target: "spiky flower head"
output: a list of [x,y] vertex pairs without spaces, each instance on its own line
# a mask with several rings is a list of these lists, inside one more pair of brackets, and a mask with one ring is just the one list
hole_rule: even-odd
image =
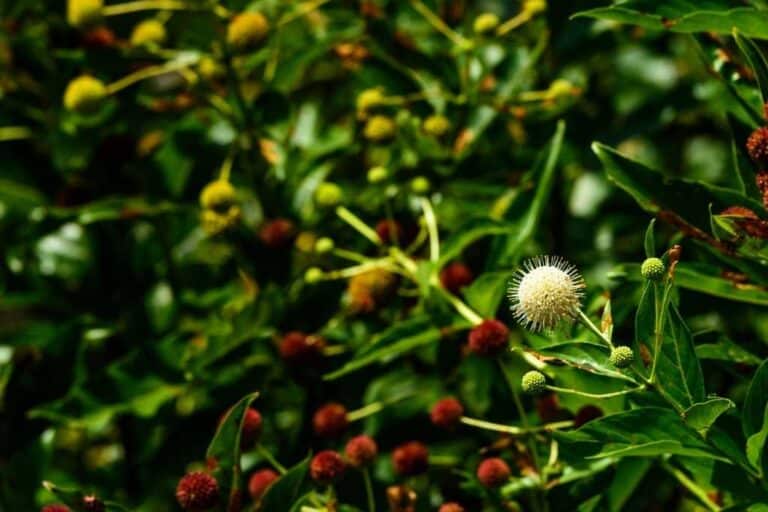
[[248,487],[249,494],[254,501],[258,502],[268,489],[279,477],[278,473],[271,469],[262,469],[252,474],[249,480]]
[[754,162],[760,166],[765,166],[768,162],[768,127],[759,127],[752,132],[748,138],[746,143],[746,147],[749,155]]
[[517,271],[508,290],[508,297],[512,304],[511,309],[518,322],[535,331],[554,329],[559,323],[572,319],[578,315],[585,284],[578,270],[564,259],[556,256],[539,256],[524,263],[522,268]]
[[345,447],[345,455],[350,465],[357,468],[364,467],[372,463],[378,453],[378,446],[374,439],[366,435],[359,435],[349,440]]
[[431,187],[431,183],[427,177],[423,176],[416,176],[411,180],[410,185],[411,191],[416,194],[423,195],[429,192]]
[[522,8],[523,12],[531,16],[547,10],[547,4],[546,0],[524,0]]
[[385,102],[386,98],[384,89],[381,87],[374,87],[363,91],[356,97],[356,107],[358,115],[361,119],[365,117],[370,110],[381,105]]
[[430,412],[430,418],[432,423],[439,427],[449,429],[457,425],[464,413],[464,409],[461,403],[455,397],[446,397],[434,404]]
[[147,19],[137,24],[134,28],[131,35],[131,43],[133,46],[156,45],[160,45],[164,43],[167,37],[165,26],[159,20],[153,19]]
[[255,11],[241,13],[235,16],[229,24],[227,28],[227,42],[237,50],[246,50],[257,46],[266,36],[269,30],[269,23],[265,16],[259,12]]
[[211,209],[221,213],[225,211],[236,202],[236,190],[229,181],[221,179],[216,179],[205,186],[201,191],[199,199],[201,207],[205,209]]
[[612,365],[618,368],[625,368],[632,364],[634,360],[634,355],[633,351],[630,347],[626,346],[620,346],[613,349],[610,356],[610,361]]
[[645,260],[641,266],[641,274],[643,278],[653,281],[658,281],[663,278],[665,271],[665,266],[663,262],[660,258],[652,257]]
[[68,506],[61,504],[52,504],[43,506],[40,512],[71,512],[71,510]]
[[500,22],[499,16],[494,13],[486,12],[481,14],[476,17],[473,23],[473,28],[474,32],[480,34],[484,34],[494,30],[498,26]]
[[347,415],[347,410],[341,403],[331,402],[320,407],[313,416],[312,423],[315,434],[324,438],[336,438],[342,435],[348,427],[349,423]]
[[88,75],[83,75],[76,78],[69,83],[64,94],[64,104],[67,109],[73,111],[83,114],[89,114],[94,112],[101,106],[102,102],[107,95],[106,87],[103,82],[98,79]]
[[373,184],[382,182],[388,178],[389,172],[387,168],[382,166],[377,166],[368,170],[367,174],[367,178],[369,182]]
[[330,484],[340,479],[345,472],[346,466],[340,454],[331,450],[325,450],[316,454],[310,462],[310,475],[313,480],[321,484]]
[[333,239],[329,237],[321,237],[315,242],[314,247],[314,251],[319,254],[325,254],[331,252],[335,248],[335,244]]
[[67,20],[70,25],[77,28],[82,28],[92,26],[102,19],[103,0],[69,0],[67,3]]
[[525,394],[536,395],[542,393],[546,388],[546,378],[541,372],[533,370],[525,373],[522,378],[522,389]]
[[209,510],[217,505],[219,498],[219,488],[217,480],[208,473],[200,472],[192,472],[182,477],[178,484],[176,492],[176,497],[179,504],[184,510],[197,512]]
[[506,462],[502,458],[494,457],[483,460],[478,467],[476,472],[478,479],[483,486],[487,488],[495,488],[500,486],[507,482],[511,475],[511,471]]
[[402,444],[395,448],[392,454],[392,461],[396,473],[403,476],[411,476],[423,473],[427,471],[429,466],[429,452],[427,447],[423,443],[416,441],[411,441]]
[[312,284],[316,283],[320,281],[324,278],[324,272],[318,267],[311,267],[306,270],[304,275],[304,279],[306,283]]

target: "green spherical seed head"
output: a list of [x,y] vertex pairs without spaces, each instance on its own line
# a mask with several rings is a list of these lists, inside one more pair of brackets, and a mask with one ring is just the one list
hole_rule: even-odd
[[389,174],[388,169],[382,166],[377,166],[368,170],[367,177],[368,181],[373,184],[382,182],[388,178]]
[[320,268],[316,267],[310,267],[305,273],[304,278],[306,282],[311,284],[318,282],[323,279],[324,273]]
[[431,183],[426,177],[422,176],[417,176],[411,181],[410,186],[411,190],[415,193],[420,195],[428,193],[431,187]]
[[626,346],[620,346],[613,349],[613,350],[610,356],[610,361],[612,365],[618,368],[625,368],[632,364],[634,360],[634,355],[633,351],[630,347]]
[[533,370],[535,371],[530,371],[524,374],[522,378],[522,389],[525,394],[536,395],[542,393],[546,387],[546,378],[541,372]]
[[335,246],[333,239],[327,237],[319,238],[315,244],[315,252],[322,254],[327,253],[333,250]]
[[641,267],[641,275],[646,279],[654,281],[658,281],[663,278],[665,271],[665,266],[661,259],[653,257],[654,258],[647,258],[643,263]]
[[320,206],[327,207],[332,207],[341,202],[343,196],[343,192],[340,186],[331,182],[320,183],[315,192],[315,200]]

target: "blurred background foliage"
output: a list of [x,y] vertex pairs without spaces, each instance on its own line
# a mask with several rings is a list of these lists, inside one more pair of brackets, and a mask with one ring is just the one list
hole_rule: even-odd
[[[448,260],[461,259],[478,279],[463,297],[481,313],[514,324],[501,298],[510,273],[522,257],[543,253],[564,255],[581,269],[590,287],[589,308],[598,309],[609,292],[617,334],[631,339],[639,289],[637,268],[623,263],[641,261],[648,218],[658,214],[657,247],[683,244],[680,306],[695,335],[709,390],[741,403],[751,371],[766,354],[768,281],[759,239],[726,254],[710,242],[734,234],[721,209],[739,204],[765,215],[742,147],[761,116],[760,76],[729,32],[706,26],[676,33],[645,22],[621,26],[627,12],[598,11],[571,19],[575,13],[607,6],[599,1],[552,2],[505,33],[478,33],[474,22],[482,13],[496,13],[502,24],[526,11],[518,2],[495,0],[221,1],[226,16],[205,2],[190,2],[187,9],[155,9],[112,16],[86,28],[68,25],[63,3],[19,0],[0,5],[0,238],[4,254],[0,270],[0,507],[27,511],[50,500],[40,481],[96,491],[135,510],[172,510],[174,484],[189,465],[201,461],[223,411],[255,389],[265,424],[264,444],[287,466],[328,444],[312,436],[307,421],[318,405],[333,399],[352,408],[406,394],[409,398],[366,419],[360,430],[375,436],[386,452],[410,430],[452,464],[473,460],[461,472],[437,471],[432,487],[418,481],[421,510],[431,510],[444,498],[467,495],[480,508],[482,493],[464,480],[490,436],[454,436],[432,429],[426,411],[441,395],[458,393],[470,413],[499,421],[516,421],[503,381],[481,359],[461,355],[462,335],[440,331],[456,320],[446,304],[416,288],[368,314],[354,314],[354,298],[341,282],[306,283],[307,268],[342,268],[339,258],[314,250],[317,239],[330,236],[335,245],[370,254],[372,247],[334,213],[340,204],[373,226],[383,219],[397,219],[405,238],[419,230],[419,196],[432,199]],[[621,466],[598,469],[578,483],[552,489],[552,510],[571,509],[609,487],[614,494],[633,481],[617,510],[688,510],[694,507],[662,474]],[[276,345],[285,332],[318,333],[341,350],[314,372],[283,363]],[[200,191],[225,168],[238,196],[238,221],[222,230],[201,224]],[[160,72],[122,87],[87,114],[65,109],[62,98],[70,81],[86,73],[110,85],[151,68]],[[239,52],[225,41],[229,13],[258,9],[269,21],[269,34],[258,46]],[[362,371],[322,380],[321,374],[339,370],[374,340],[385,346],[423,331],[428,335],[400,353],[383,353]],[[741,190],[733,205],[726,196],[716,205],[696,189],[670,186],[671,177]],[[163,23],[164,40],[135,45],[134,26],[149,18]],[[714,236],[686,236],[664,211],[679,209],[684,218]],[[362,508],[360,485],[351,477],[339,494]],[[384,457],[373,473],[378,486],[396,482]],[[387,100],[361,109],[361,93],[378,88]],[[663,171],[667,177],[635,182],[642,165]],[[258,452],[243,458],[245,471],[264,463]],[[574,385],[594,386],[590,376],[571,372]],[[568,399],[559,404],[572,415],[583,403]],[[741,31],[758,41],[767,35],[749,25]],[[622,404],[605,401],[604,412],[621,410]],[[395,125],[370,127],[378,115]],[[655,2],[632,2],[640,12]]]

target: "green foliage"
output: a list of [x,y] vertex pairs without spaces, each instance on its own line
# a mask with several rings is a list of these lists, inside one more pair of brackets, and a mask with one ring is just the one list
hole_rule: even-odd
[[[468,510],[761,511],[768,502],[768,243],[768,135],[756,130],[766,125],[768,4],[762,0],[568,2],[439,0],[120,2],[21,2],[0,6],[0,235],[0,433],[0,510],[35,510],[54,501],[83,512],[92,496],[104,501],[107,511],[163,512],[177,509],[176,486],[186,473],[204,472],[216,479],[219,512],[431,511],[452,500]],[[489,490],[476,473],[483,458],[500,456],[513,470],[508,482]],[[346,442],[364,433],[378,445],[370,466],[353,467]],[[324,449],[340,453],[348,465],[334,483],[318,482]],[[523,325],[529,310],[552,315],[552,331],[534,332]],[[280,475],[256,497],[250,476],[266,468]],[[134,34],[139,23],[158,33]]]

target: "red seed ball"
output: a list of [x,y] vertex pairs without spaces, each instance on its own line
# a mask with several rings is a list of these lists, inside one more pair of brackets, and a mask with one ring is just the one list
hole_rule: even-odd
[[410,476],[420,474],[426,472],[428,468],[428,462],[429,456],[428,449],[423,443],[416,441],[410,441],[396,447],[392,454],[392,459],[395,471],[400,475],[405,476]]
[[330,484],[336,481],[342,477],[345,470],[345,464],[340,454],[332,450],[325,450],[316,454],[310,462],[310,474],[312,479],[321,484]]
[[455,502],[448,502],[441,505],[438,512],[465,512],[465,508],[459,504]]
[[345,447],[345,454],[348,461],[353,467],[361,468],[368,465],[374,460],[378,453],[378,446],[374,439],[366,435],[359,435],[349,440]]
[[217,505],[219,498],[219,488],[218,483],[214,477],[206,473],[200,472],[192,472],[181,478],[176,489],[176,497],[179,504],[184,510],[192,512],[200,512],[209,510]]
[[473,281],[474,277],[470,269],[464,264],[460,262],[452,262],[442,269],[440,273],[440,280],[443,287],[447,290],[454,294],[458,294],[462,288],[468,285]]
[[431,422],[435,425],[442,428],[451,428],[455,426],[463,415],[464,411],[462,404],[454,397],[446,397],[435,403],[431,410],[430,415]]
[[61,504],[50,504],[42,507],[40,512],[71,512],[71,510],[68,506]]
[[334,438],[338,437],[345,432],[348,426],[347,411],[343,405],[335,402],[331,402],[324,405],[317,410],[313,417],[313,428],[316,435],[325,438]]
[[298,331],[293,331],[285,334],[279,344],[279,351],[282,358],[287,363],[291,365],[298,366],[306,365],[315,366],[322,360],[323,353],[322,352],[326,344],[325,340],[320,336],[307,335]]
[[477,475],[478,479],[482,485],[488,488],[495,488],[505,483],[509,480],[511,473],[510,469],[506,462],[500,458],[488,458],[481,462],[477,469]]
[[494,356],[503,352],[506,348],[508,344],[509,330],[502,322],[494,319],[486,319],[480,324],[474,327],[469,334],[469,347],[472,352],[482,356]]
[[768,163],[768,127],[760,127],[753,131],[748,138],[746,143],[746,147],[749,155],[754,162],[762,167]]
[[578,428],[588,422],[603,416],[603,411],[599,407],[592,405],[585,405],[578,410],[574,419],[574,427]]
[[84,511],[89,512],[105,512],[106,508],[104,502],[95,496],[91,495],[83,496],[82,506]]
[[287,219],[279,218],[268,222],[263,225],[259,231],[259,238],[266,246],[272,249],[283,249],[290,246],[296,234],[296,229],[294,223]]
[[387,219],[382,219],[375,225],[375,231],[384,244],[393,244],[396,240],[399,244],[403,244],[403,230],[402,226],[398,221]]
[[263,469],[253,473],[249,479],[248,490],[251,497],[254,501],[259,501],[273,482],[279,478],[279,474],[271,469]]

